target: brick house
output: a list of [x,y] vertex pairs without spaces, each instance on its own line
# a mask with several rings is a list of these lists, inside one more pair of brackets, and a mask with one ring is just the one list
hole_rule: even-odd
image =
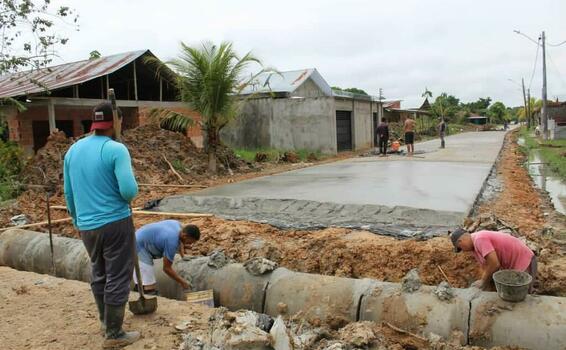
[[[156,57],[148,50],[141,50],[64,64],[30,72],[21,72],[0,76],[0,98],[12,97],[25,105],[26,111],[19,111],[13,106],[0,106],[2,115],[6,118],[9,130],[9,139],[18,143],[29,153],[35,152],[45,144],[49,134],[57,129],[63,131],[70,137],[77,137],[90,130],[92,108],[102,101],[107,99],[107,88],[114,88],[118,105],[123,113],[123,129],[126,130],[147,123],[149,111],[153,108],[167,108],[189,115],[200,123],[200,116],[177,100],[178,92],[174,84],[175,73],[166,69],[157,74],[155,65],[147,63],[147,57]],[[202,135],[199,125],[188,130],[187,134],[198,146],[202,146]]]

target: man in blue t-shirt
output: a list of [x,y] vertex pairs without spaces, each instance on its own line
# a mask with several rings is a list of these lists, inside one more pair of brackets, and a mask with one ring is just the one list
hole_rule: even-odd
[[[153,265],[153,260],[163,258],[163,271],[170,277],[182,286],[183,290],[191,287],[189,283],[177,274],[172,267],[175,255],[178,251],[184,257],[184,248],[200,239],[200,231],[198,227],[194,225],[187,225],[183,227],[180,222],[173,220],[165,220],[142,226],[142,227],[136,231],[136,246],[139,259],[144,291],[149,294],[157,294],[156,281]],[[134,273],[134,282],[138,285],[137,278]]]

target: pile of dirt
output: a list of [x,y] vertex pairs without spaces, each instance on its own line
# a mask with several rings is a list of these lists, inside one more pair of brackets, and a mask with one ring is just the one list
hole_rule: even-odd
[[[190,184],[208,178],[208,155],[196,147],[190,139],[182,134],[162,129],[154,125],[146,125],[124,131],[123,142],[129,149],[136,177],[139,183],[179,184]],[[27,183],[36,184],[41,184],[45,183],[45,177],[60,184],[63,182],[63,163],[64,155],[74,142],[74,138],[67,138],[63,132],[58,132],[49,136],[48,140],[45,146],[39,150],[29,163],[25,171]],[[218,150],[218,175],[222,176],[232,171],[250,171],[247,163],[237,157],[231,149],[222,146]]]
[[[140,183],[181,184],[191,184],[208,177],[208,155],[197,148],[190,139],[179,133],[168,131],[153,125],[145,125],[124,132],[123,141],[130,151],[136,177]],[[219,176],[228,173],[230,168],[233,171],[246,168],[247,163],[237,158],[231,150],[225,147],[219,147],[218,154]]]
[[[454,253],[450,241],[446,238],[440,237],[426,241],[398,240],[364,231],[356,231],[340,228],[329,228],[322,230],[310,231],[277,229],[269,225],[243,221],[228,221],[213,217],[190,220],[201,228],[201,239],[191,247],[191,255],[207,255],[214,250],[222,249],[227,256],[241,263],[256,257],[264,257],[275,262],[281,266],[297,271],[356,278],[371,278],[394,282],[399,282],[412,268],[417,268],[424,284],[437,285],[444,279],[439,267],[449,276],[451,286],[466,287],[479,277],[478,266],[471,255]],[[136,218],[136,225],[151,222],[151,218]]]
[[66,136],[64,132],[59,131],[50,135],[47,140],[45,147],[41,148],[27,165],[23,173],[24,183],[42,185],[49,181],[59,183],[63,183],[63,163],[65,154],[74,141]]
[[[253,169],[245,162],[237,157],[232,150],[222,146],[218,151],[218,175],[213,177],[208,174],[208,155],[194,145],[191,140],[182,134],[165,130],[153,125],[145,125],[123,132],[123,143],[129,148],[135,175],[139,183],[187,185],[192,184],[209,185],[220,178],[230,177],[236,173],[243,174],[257,172],[257,169]],[[52,195],[51,205],[65,205],[63,194],[63,164],[65,154],[76,140],[65,136],[65,132],[56,132],[49,136],[47,142],[27,164],[23,174],[22,183],[40,185],[51,184],[55,190]],[[30,188],[20,195],[15,202],[0,211],[0,227],[10,226],[10,217],[20,214],[26,214],[32,223],[46,221],[46,202],[44,189]],[[189,189],[170,188],[140,187],[140,192],[132,205],[141,206],[148,201],[166,196],[189,191]],[[70,223],[54,224],[55,232],[69,236],[76,236],[76,232]],[[61,219],[67,217],[66,211],[53,210],[52,219]],[[41,230],[46,231],[45,226]]]
[[292,151],[286,151],[281,158],[282,161],[292,163],[298,163],[300,160],[300,158],[298,154]]

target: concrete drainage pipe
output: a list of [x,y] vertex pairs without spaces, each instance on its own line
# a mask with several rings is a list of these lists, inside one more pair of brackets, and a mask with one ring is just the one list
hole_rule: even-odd
[[[471,290],[453,289],[454,297],[448,301],[439,300],[433,292],[433,287],[424,286],[414,293],[402,293],[400,284],[299,273],[280,268],[269,274],[258,276],[250,275],[241,264],[230,264],[218,269],[208,266],[208,257],[200,257],[189,261],[177,260],[173,266],[183,277],[191,279],[196,290],[214,289],[215,303],[233,310],[248,309],[276,316],[283,311],[290,315],[301,311],[305,318],[342,322],[363,320],[380,322],[384,321],[414,332],[432,333],[448,338],[453,331],[461,331],[464,336],[463,343],[488,347],[497,346],[516,346],[534,349],[561,350],[566,342],[566,298],[543,296],[528,296],[524,302],[514,304],[500,300],[495,293],[475,292]],[[42,233],[13,229],[0,234],[0,264],[22,270],[40,273],[50,273],[51,262],[48,236]],[[64,278],[85,281],[90,279],[90,266],[88,257],[80,240],[55,236],[54,241],[56,275]],[[159,289],[165,297],[182,299],[183,295],[176,283],[163,274],[160,265],[156,265]]]

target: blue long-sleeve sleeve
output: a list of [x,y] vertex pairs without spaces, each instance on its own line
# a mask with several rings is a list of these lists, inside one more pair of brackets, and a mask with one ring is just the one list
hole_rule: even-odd
[[138,192],[138,186],[132,169],[131,158],[127,149],[123,144],[117,144],[113,149],[113,155],[114,171],[118,184],[120,194],[127,203],[131,202]]
[[65,156],[64,161],[64,194],[67,206],[67,210],[69,214],[73,220],[73,223],[76,227],[76,212],[73,194],[71,182],[69,173],[68,158],[69,157]]

